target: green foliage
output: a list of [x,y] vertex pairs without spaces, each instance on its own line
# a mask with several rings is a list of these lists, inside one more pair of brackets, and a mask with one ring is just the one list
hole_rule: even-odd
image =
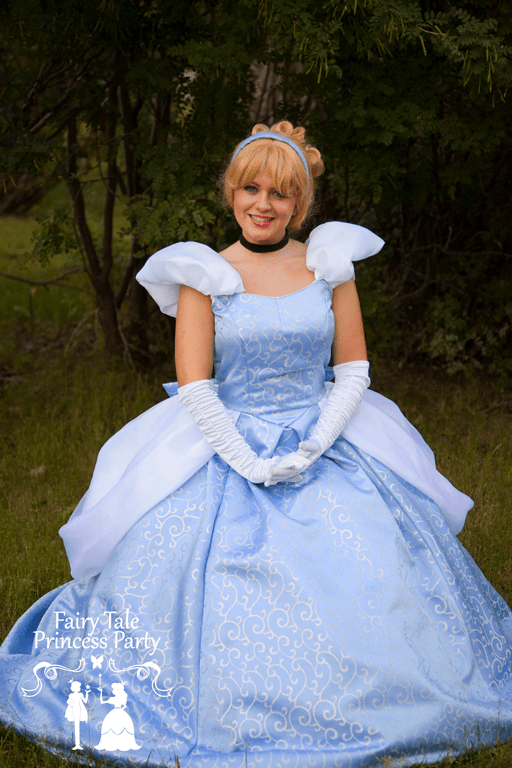
[[[121,304],[131,292],[122,288],[152,251],[178,239],[197,239],[219,248],[233,236],[215,192],[215,181],[235,143],[249,133],[251,124],[286,118],[305,126],[325,156],[327,172],[319,184],[320,212],[317,220],[340,218],[377,229],[388,247],[364,280],[371,345],[402,360],[409,355],[427,357],[451,371],[500,361],[500,370],[507,374],[511,337],[508,303],[511,201],[506,187],[510,176],[509,130],[512,114],[507,92],[512,76],[511,13],[504,3],[469,0],[459,7],[446,0],[424,3],[413,0],[325,0],[213,0],[185,3],[157,0],[142,6],[129,0],[80,2],[74,0],[65,6],[48,1],[43,12],[35,1],[10,6],[0,30],[4,53],[0,65],[6,87],[0,120],[4,182],[10,185],[23,172],[78,180],[68,202],[76,223],[61,210],[42,220],[34,251],[46,264],[54,253],[73,252],[72,237],[78,237],[100,307],[106,302],[105,278]],[[123,221],[124,246],[106,238],[114,214],[101,193],[103,223],[97,227],[88,190],[95,183],[109,189],[108,162],[117,175],[115,207]],[[129,321],[141,326],[145,310],[130,300]],[[73,148],[65,144],[71,120],[79,127]],[[86,193],[85,213],[80,213],[78,187]],[[89,244],[84,233],[88,224],[94,231]]]
[[[507,149],[511,112],[509,102],[501,100],[511,76],[508,18],[498,6],[483,9],[477,2],[466,4],[464,13],[454,13],[449,4],[439,3],[423,16],[416,3],[369,3],[358,8],[351,24],[360,16],[370,29],[364,44],[368,58],[355,56],[351,46],[341,46],[338,60],[344,76],[340,82],[328,76],[318,87],[303,73],[289,75],[286,90],[294,92],[293,82],[300,82],[300,94],[315,91],[319,104],[306,112],[296,105],[297,119],[312,123],[321,148],[325,149],[328,174],[321,181],[321,198],[329,218],[340,218],[375,228],[388,244],[365,279],[363,301],[368,309],[369,348],[379,354],[392,354],[403,361],[408,356],[427,356],[451,372],[473,366],[492,366],[494,360],[505,376],[509,369],[511,333],[507,305],[508,255],[512,250],[511,236],[506,223],[511,213],[504,180],[510,168]],[[490,52],[494,47],[492,77],[488,79]],[[425,52],[417,44],[419,34],[424,36]],[[493,291],[478,292],[490,283]]]
[[211,232],[221,214],[218,196],[210,180],[204,178],[204,169],[201,161],[194,157],[181,142],[177,142],[169,148],[163,143],[146,150],[144,156],[145,174],[153,181],[147,193],[133,198],[128,202],[127,215],[129,220],[136,223],[135,229],[140,245],[153,252],[166,244],[182,240],[204,240],[206,232]]
[[58,207],[49,214],[42,213],[35,218],[40,226],[33,238],[33,246],[32,257],[37,259],[41,265],[46,266],[54,256],[73,254],[77,252],[77,244],[70,214],[69,208]]
[[480,295],[479,312],[470,313],[462,296],[449,291],[434,297],[429,303],[428,314],[421,347],[433,360],[443,363],[449,373],[465,370],[467,367],[484,368],[487,373],[499,374],[501,383],[505,385],[512,372],[512,356],[502,356],[505,340],[509,339],[512,328],[512,303],[508,286],[503,285],[501,280],[488,282]]

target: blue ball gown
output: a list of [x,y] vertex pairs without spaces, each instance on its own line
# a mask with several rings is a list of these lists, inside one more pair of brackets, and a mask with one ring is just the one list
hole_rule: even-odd
[[[117,763],[145,766],[170,765],[175,754],[183,768],[359,768],[388,760],[388,765],[410,765],[512,737],[512,614],[455,537],[472,502],[438,473],[430,450],[394,404],[370,390],[344,433],[297,483],[281,483],[268,488],[247,482],[214,453],[168,385],[169,398],[127,425],[102,448],[88,493],[62,531],[75,580],[42,597],[15,625],[0,651],[0,718],[51,750],[67,754],[76,746],[66,709],[73,679],[89,690],[86,721],[79,723],[82,751]],[[219,395],[241,433],[261,458],[286,454],[310,433],[329,395],[328,365],[333,334],[332,289],[353,275],[352,261],[377,253],[383,242],[361,227],[331,222],[313,231],[306,260],[316,279],[302,290],[278,298],[246,294],[239,274],[217,253],[198,243],[175,244],[153,256],[138,276],[165,312],[174,312],[180,283],[193,286],[211,296],[215,320],[215,369]],[[131,741],[98,752],[109,697],[114,683],[123,685]]]

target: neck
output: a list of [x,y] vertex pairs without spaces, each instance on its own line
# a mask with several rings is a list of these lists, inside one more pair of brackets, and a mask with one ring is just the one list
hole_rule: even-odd
[[259,244],[253,243],[247,240],[242,233],[239,241],[243,247],[252,252],[259,253],[268,253],[275,252],[285,247],[289,241],[289,236],[287,232],[280,242],[273,244]]

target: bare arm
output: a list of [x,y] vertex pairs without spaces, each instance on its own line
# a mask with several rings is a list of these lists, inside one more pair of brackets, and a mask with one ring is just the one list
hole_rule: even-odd
[[352,279],[334,288],[332,305],[335,321],[335,330],[332,351],[334,365],[357,360],[367,360],[367,355],[363,324],[358,296],[355,281]]
[[176,323],[175,359],[177,376],[180,387],[195,381],[211,378],[213,370],[214,348],[214,315],[212,309],[210,297],[206,296],[192,288],[185,286],[181,286],[180,290]]

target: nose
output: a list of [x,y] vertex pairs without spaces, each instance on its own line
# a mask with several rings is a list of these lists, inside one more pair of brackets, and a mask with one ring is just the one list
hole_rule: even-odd
[[260,210],[268,210],[270,207],[270,198],[269,193],[265,190],[260,190],[257,196],[256,207]]

